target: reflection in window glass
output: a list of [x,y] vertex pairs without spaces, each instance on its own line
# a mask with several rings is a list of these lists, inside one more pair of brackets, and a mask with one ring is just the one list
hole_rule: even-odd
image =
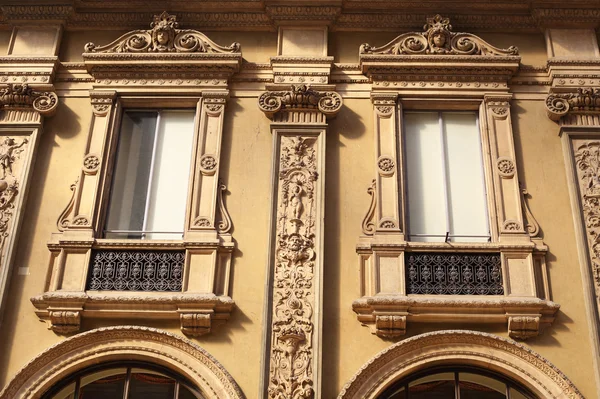
[[506,399],[506,384],[493,378],[481,375],[469,373],[459,373],[460,399]]
[[45,394],[41,399],[124,399],[206,399],[200,392],[181,379],[149,368],[125,367],[108,368],[79,375],[55,387]]
[[515,384],[493,373],[465,367],[462,371],[438,371],[430,374],[420,373],[411,378],[405,379],[392,384],[386,391],[379,395],[378,399],[478,399],[532,399],[536,397],[524,394],[526,391]]

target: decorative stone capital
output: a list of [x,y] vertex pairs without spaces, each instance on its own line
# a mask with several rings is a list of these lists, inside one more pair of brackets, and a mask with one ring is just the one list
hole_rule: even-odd
[[77,332],[80,330],[80,323],[81,319],[80,315],[81,311],[65,310],[55,310],[49,312],[49,319],[51,327],[50,327],[55,333],[60,334],[69,334]]
[[557,122],[567,115],[587,115],[596,117],[600,116],[600,89],[596,88],[578,88],[577,92],[567,93],[551,93],[546,99],[546,109],[548,117],[552,120]]
[[54,92],[46,91],[38,91],[27,84],[9,84],[0,90],[0,109],[25,109],[32,108],[41,115],[48,116],[53,115],[56,110],[58,102],[58,97]]
[[406,315],[400,315],[391,314],[387,315],[377,315],[375,322],[375,334],[381,337],[388,338],[394,338],[399,337],[405,335],[406,331]]
[[[278,113],[300,112],[303,113],[320,113],[326,117],[334,117],[340,110],[343,102],[341,97],[338,93],[333,91],[327,92],[321,92],[314,90],[308,85],[292,85],[291,90],[287,91],[265,91],[259,98],[259,108],[271,119]],[[310,122],[309,120],[298,119],[295,122],[301,123]]]

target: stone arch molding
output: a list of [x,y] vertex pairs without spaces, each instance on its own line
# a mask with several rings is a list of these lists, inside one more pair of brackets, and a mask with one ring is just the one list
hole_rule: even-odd
[[120,360],[135,360],[151,362],[168,368],[180,374],[196,385],[207,398],[222,399],[245,399],[243,393],[232,377],[216,359],[203,349],[186,338],[154,328],[130,326],[121,326],[95,329],[67,339],[51,347],[39,355],[20,370],[0,394],[0,399],[26,399],[40,398],[42,394],[55,384],[71,374],[88,366],[104,362]]
[[342,389],[337,399],[375,399],[393,382],[426,368],[447,365],[469,365],[497,372],[519,383],[528,388],[540,398],[584,398],[571,381],[557,368],[547,360],[532,350],[512,340],[485,333],[460,330],[449,330],[418,335],[402,341],[384,350],[364,364]]

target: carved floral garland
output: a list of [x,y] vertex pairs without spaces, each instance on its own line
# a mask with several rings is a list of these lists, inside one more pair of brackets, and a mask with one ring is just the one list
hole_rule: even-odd
[[593,277],[597,300],[600,304],[600,142],[588,142],[578,148],[575,153],[575,157],[583,210],[591,260]]
[[315,151],[316,139],[297,137],[282,137],[280,164],[280,188],[278,203],[276,255],[274,271],[273,306],[273,319],[271,325],[270,374],[268,392],[270,399],[305,399],[314,397],[312,360],[313,356],[312,336],[314,327],[313,314],[314,295],[315,239],[315,182],[318,178]]

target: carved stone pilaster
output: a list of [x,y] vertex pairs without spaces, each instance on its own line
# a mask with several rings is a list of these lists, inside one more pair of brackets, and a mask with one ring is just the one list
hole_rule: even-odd
[[403,178],[399,173],[402,162],[402,153],[403,149],[402,142],[398,140],[398,115],[401,111],[400,106],[397,102],[398,93],[372,92],[371,97],[374,109],[374,123],[375,139],[374,146],[376,158],[375,193],[377,206],[374,219],[376,233],[400,233],[404,230],[401,209],[403,203],[402,192]]
[[326,124],[327,118],[335,115],[342,106],[342,98],[334,91],[319,92],[304,85],[294,86],[288,91],[267,91],[259,97],[259,108],[274,121],[271,126],[275,142],[273,180],[272,237],[267,294],[269,301],[265,334],[266,350],[264,357],[265,373],[261,384],[262,396],[273,398],[307,399],[320,397],[322,306],[324,184],[325,164],[324,159]]

